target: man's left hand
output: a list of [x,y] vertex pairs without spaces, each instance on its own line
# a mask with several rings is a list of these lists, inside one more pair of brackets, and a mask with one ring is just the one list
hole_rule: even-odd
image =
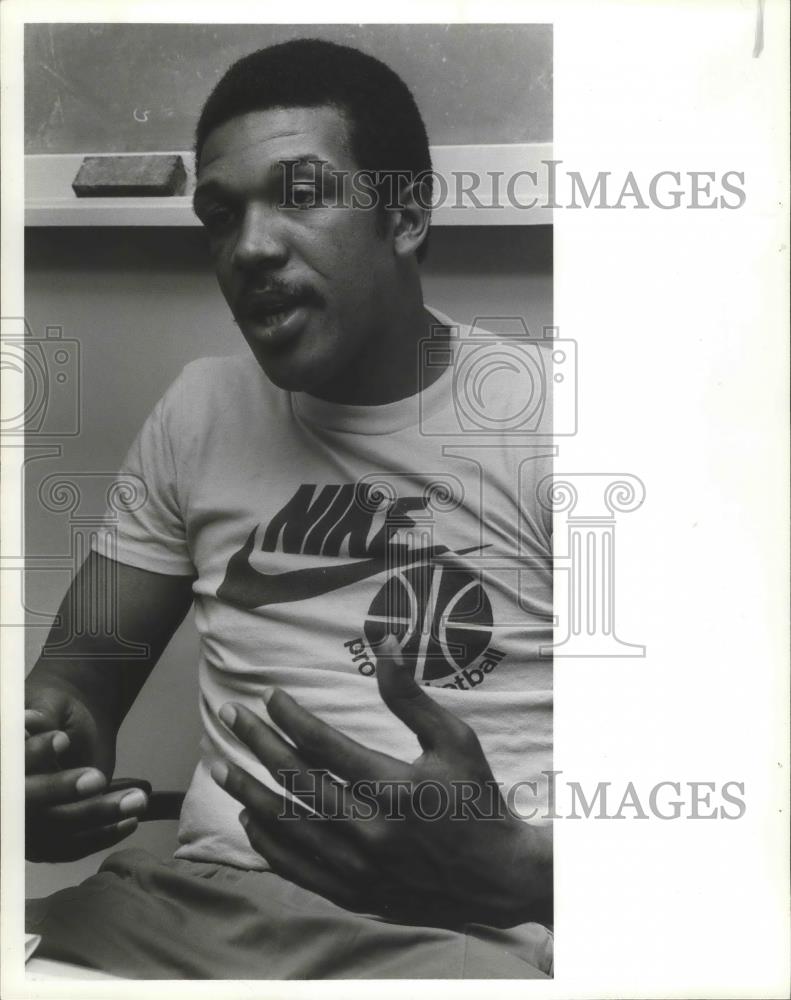
[[431,699],[410,675],[392,638],[382,646],[377,668],[378,689],[387,708],[414,732],[424,752],[411,764],[365,747],[317,718],[279,688],[272,691],[267,700],[268,714],[293,745],[246,707],[228,703],[219,711],[223,721],[295,798],[287,800],[232,763],[217,762],[212,769],[214,780],[246,807],[239,816],[252,847],[267,860],[276,873],[347,908],[423,925],[456,926],[474,922],[506,927],[530,920],[548,921],[551,909],[552,879],[551,830],[526,824],[508,811],[474,730],[455,715]]

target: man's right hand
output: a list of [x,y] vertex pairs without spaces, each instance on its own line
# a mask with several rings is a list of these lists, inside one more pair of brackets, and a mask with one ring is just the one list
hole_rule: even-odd
[[92,715],[81,701],[66,691],[50,687],[34,687],[26,692],[25,731],[26,857],[32,861],[71,861],[114,845],[133,832],[147,805],[146,795],[141,789],[108,791],[108,782],[114,766],[113,753],[102,736]]

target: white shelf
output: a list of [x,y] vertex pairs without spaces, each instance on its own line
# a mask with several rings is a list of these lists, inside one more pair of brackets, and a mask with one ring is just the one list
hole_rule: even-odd
[[[449,193],[446,203],[435,209],[432,220],[434,226],[523,225],[552,224],[552,209],[541,207],[546,198],[546,173],[541,163],[552,158],[552,146],[548,143],[474,146],[438,146],[431,149],[435,172],[443,179],[435,182],[440,190],[444,181]],[[188,192],[183,196],[136,198],[78,198],[70,187],[85,155],[102,155],[86,153],[75,154],[31,155],[25,157],[25,222],[27,226],[182,227],[200,225],[192,212],[191,193],[193,182],[192,153],[180,152],[188,171]],[[501,201],[505,202],[508,179],[519,173],[520,177],[514,188],[514,200],[526,204],[533,198],[538,200],[533,208],[521,208],[513,204],[492,207],[493,184],[499,183]],[[462,174],[474,174],[482,180],[473,194],[480,204],[463,194],[459,205],[454,193],[472,182]],[[536,174],[537,183],[525,175],[526,170]],[[499,182],[493,181],[491,174],[501,173]]]

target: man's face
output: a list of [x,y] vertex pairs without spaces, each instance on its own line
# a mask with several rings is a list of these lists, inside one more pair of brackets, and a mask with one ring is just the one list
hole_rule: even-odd
[[[349,149],[347,121],[333,106],[312,108],[279,108],[242,114],[211,131],[203,145],[194,208],[206,228],[219,284],[236,320],[261,367],[277,386],[343,400],[344,375],[376,331],[383,290],[392,279],[394,264],[393,249],[377,224],[375,210],[342,206],[330,173],[332,169],[349,173],[358,168]],[[327,161],[323,172],[316,161]],[[284,161],[300,161],[285,168]]]

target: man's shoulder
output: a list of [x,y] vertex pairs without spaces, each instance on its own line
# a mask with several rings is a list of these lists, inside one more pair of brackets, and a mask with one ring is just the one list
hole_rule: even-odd
[[174,421],[175,433],[195,437],[213,436],[214,429],[236,425],[251,425],[270,420],[282,421],[290,411],[287,394],[272,384],[252,356],[229,355],[201,357],[186,364],[160,403],[169,419]]

